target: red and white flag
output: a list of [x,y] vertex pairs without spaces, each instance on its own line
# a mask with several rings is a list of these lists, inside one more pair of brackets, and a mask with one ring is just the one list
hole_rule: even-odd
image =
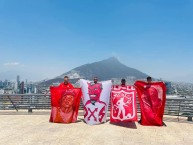
[[159,126],[163,126],[163,118],[165,105],[166,99],[166,87],[164,83],[162,82],[153,82],[149,84],[146,82],[140,81],[136,81],[135,84],[138,95],[139,100],[140,104],[141,112],[141,124],[143,125],[147,125],[151,126],[152,125]]
[[50,122],[59,123],[73,123],[77,121],[78,111],[80,102],[81,94],[81,89],[79,88],[66,89],[61,87],[50,87],[51,97],[51,109]]
[[136,98],[136,91],[134,87],[135,86],[114,86],[112,87],[111,98],[111,107],[110,122],[114,122],[112,123],[119,122],[126,122],[137,121],[137,115]]
[[82,90],[83,95],[82,99],[84,107],[84,119],[86,123],[92,125],[99,124],[105,122],[106,122],[108,106],[109,104],[110,94],[112,83],[111,81],[105,81],[96,83],[96,84],[90,81],[89,81],[82,79],[81,78],[80,82]]

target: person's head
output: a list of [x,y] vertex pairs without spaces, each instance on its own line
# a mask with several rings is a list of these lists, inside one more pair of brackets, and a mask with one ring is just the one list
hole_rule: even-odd
[[96,77],[95,76],[93,80],[95,84],[98,82],[98,78]]
[[69,94],[68,94],[64,96],[63,95],[62,101],[62,105],[67,108],[72,106],[74,101],[74,96],[73,96]]
[[126,84],[126,80],[124,79],[121,80],[121,85],[125,85]]
[[63,112],[67,113],[71,111],[73,109],[74,99],[74,94],[75,96],[74,92],[70,91],[69,92],[65,92],[62,96],[60,102],[60,106]]
[[69,80],[68,81],[68,76],[65,76],[64,79],[64,83],[67,84]]
[[147,78],[147,82],[150,83],[152,82],[152,79],[149,75]]

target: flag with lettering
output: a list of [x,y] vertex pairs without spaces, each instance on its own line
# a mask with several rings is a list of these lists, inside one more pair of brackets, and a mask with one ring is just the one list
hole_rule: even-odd
[[51,97],[51,109],[50,122],[59,123],[73,123],[77,121],[78,111],[80,102],[81,94],[81,89],[79,88],[66,89],[61,87],[50,87]]
[[165,105],[166,99],[166,87],[164,83],[162,82],[155,82],[149,83],[142,81],[136,81],[135,84],[138,95],[139,100],[140,104],[141,112],[141,121],[140,121],[142,125],[153,126],[163,126],[163,118]]
[[82,90],[82,95],[83,93],[82,99],[84,107],[84,119],[86,123],[92,125],[99,124],[105,122],[106,122],[108,108],[110,96],[110,94],[112,83],[111,81],[106,81],[95,83],[87,80],[81,79],[80,82]]
[[119,122],[128,122],[137,121],[137,115],[136,98],[136,91],[134,86],[126,86],[116,85],[112,87],[111,98],[111,109],[110,118],[110,122],[114,123]]

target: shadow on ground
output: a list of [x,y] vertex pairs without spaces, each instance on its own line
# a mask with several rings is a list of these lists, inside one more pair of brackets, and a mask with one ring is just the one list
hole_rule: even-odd
[[110,123],[110,124],[121,127],[133,129],[137,129],[137,127],[135,123],[136,122],[120,122],[118,123]]

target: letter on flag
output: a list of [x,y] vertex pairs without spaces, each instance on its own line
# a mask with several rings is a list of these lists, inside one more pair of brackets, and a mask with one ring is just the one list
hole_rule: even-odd
[[79,88],[70,89],[66,89],[59,87],[50,87],[51,97],[51,109],[50,122],[59,123],[73,123],[77,121],[78,111],[80,102],[81,94],[81,89]]
[[140,104],[141,112],[141,124],[143,125],[147,125],[151,126],[152,125],[159,126],[163,126],[163,118],[165,105],[166,99],[166,87],[164,83],[162,82],[154,82],[149,84],[146,82],[141,81],[137,81],[135,84],[137,91]]
[[137,115],[136,98],[136,91],[134,87],[135,86],[114,86],[112,87],[111,100],[111,109],[110,122],[114,122],[112,123],[119,122],[126,122],[137,121]]
[[103,122],[106,122],[107,112],[109,103],[111,87],[112,83],[111,81],[107,81],[99,82],[95,84],[92,82],[82,79],[81,78],[80,82],[82,89],[83,96],[82,99],[84,107],[84,119],[86,123],[92,125],[99,124]]

